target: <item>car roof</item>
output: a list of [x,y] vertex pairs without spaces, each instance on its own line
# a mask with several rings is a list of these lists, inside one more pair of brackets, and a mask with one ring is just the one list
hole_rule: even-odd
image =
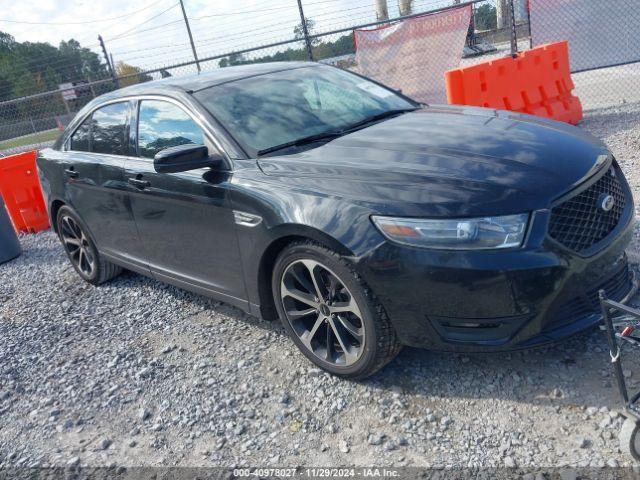
[[107,98],[112,99],[133,95],[156,94],[163,90],[168,91],[178,90],[190,93],[241,79],[281,71],[321,65],[313,62],[271,62],[219,68],[212,71],[181,77],[170,77],[138,84],[119,89],[101,96],[103,100]]

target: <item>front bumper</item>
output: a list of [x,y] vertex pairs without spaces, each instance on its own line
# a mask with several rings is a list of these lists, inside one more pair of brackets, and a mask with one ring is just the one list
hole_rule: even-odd
[[624,220],[602,250],[587,258],[575,254],[547,237],[549,211],[536,211],[526,248],[516,250],[461,252],[428,250],[401,246],[385,242],[360,260],[358,268],[387,311],[401,342],[406,345],[441,350],[466,352],[515,350],[552,343],[594,326],[601,321],[597,299],[598,290],[602,288],[612,300],[625,301],[636,291],[637,285],[627,263],[625,251],[633,233],[633,214]]

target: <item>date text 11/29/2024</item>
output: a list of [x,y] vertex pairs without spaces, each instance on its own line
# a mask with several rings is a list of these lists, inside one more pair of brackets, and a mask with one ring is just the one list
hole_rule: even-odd
[[306,468],[246,468],[233,470],[233,476],[237,478],[249,477],[264,478],[302,478],[306,479],[327,478],[400,478],[400,469],[371,467],[347,468],[308,467]]

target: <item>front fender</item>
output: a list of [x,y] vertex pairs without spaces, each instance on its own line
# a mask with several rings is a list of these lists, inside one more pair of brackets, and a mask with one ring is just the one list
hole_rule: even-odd
[[272,267],[278,254],[287,243],[299,239],[308,239],[316,241],[339,253],[357,264],[356,259],[368,253],[384,240],[370,220],[371,210],[365,206],[346,201],[340,198],[306,190],[287,188],[277,182],[234,178],[234,185],[230,196],[232,209],[237,212],[247,213],[260,217],[261,221],[257,225],[251,226],[236,224],[236,228],[247,291],[247,297],[254,308],[262,304],[271,293],[265,289],[264,283],[269,283]]

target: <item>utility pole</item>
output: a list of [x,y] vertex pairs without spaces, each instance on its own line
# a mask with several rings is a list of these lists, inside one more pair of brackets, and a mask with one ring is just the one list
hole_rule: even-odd
[[387,19],[389,18],[387,0],[376,0],[376,17],[377,21],[389,20]]
[[200,65],[195,46],[192,34],[185,9],[184,5],[183,0],[180,0],[180,3],[185,23],[189,38],[192,49],[193,54],[196,64],[198,72],[199,74],[201,71]]
[[302,4],[302,0],[297,0],[301,20],[301,24],[304,36],[307,52],[308,58],[310,61],[314,61],[313,53],[306,20],[304,13]]
[[[412,0],[399,0],[398,4],[400,17],[401,16],[406,16],[411,15],[412,11]],[[454,0],[454,3],[459,3],[459,0]]]
[[106,63],[109,71],[115,84],[116,88],[119,88],[119,84],[117,76],[114,67],[111,62],[109,55],[108,55],[104,41],[101,35],[98,35],[99,42],[101,46]]

